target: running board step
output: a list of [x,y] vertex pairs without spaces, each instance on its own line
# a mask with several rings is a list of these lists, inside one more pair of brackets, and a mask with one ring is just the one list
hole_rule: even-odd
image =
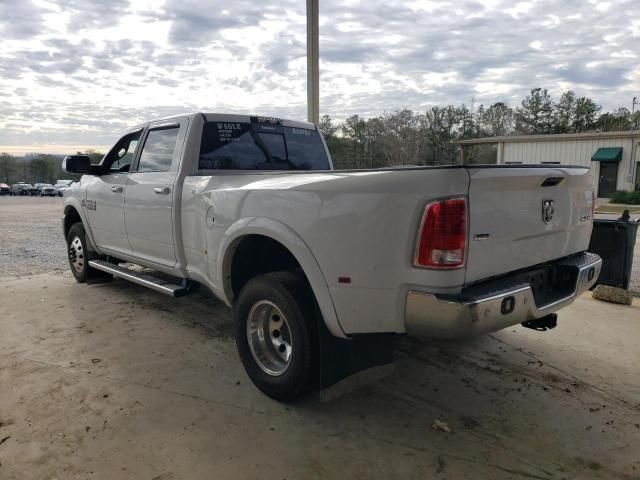
[[132,270],[103,260],[89,260],[89,267],[108,273],[116,277],[122,278],[131,282],[170,296],[177,297],[186,296],[189,292],[188,283],[185,281],[183,285],[179,285],[171,283],[159,278]]

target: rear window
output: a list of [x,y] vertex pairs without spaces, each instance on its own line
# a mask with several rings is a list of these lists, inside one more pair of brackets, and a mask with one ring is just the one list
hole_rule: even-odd
[[284,126],[274,123],[208,122],[204,124],[199,159],[199,169],[262,170],[329,170],[329,163],[323,143],[317,131],[307,129]]

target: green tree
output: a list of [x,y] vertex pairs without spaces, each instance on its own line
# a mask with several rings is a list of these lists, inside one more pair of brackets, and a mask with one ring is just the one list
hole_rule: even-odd
[[339,129],[339,127],[333,124],[333,119],[328,115],[322,115],[319,122],[318,126],[322,132],[325,139],[326,140],[335,136]]
[[349,168],[352,167],[351,156],[351,152],[349,140],[341,136],[342,124],[335,124],[332,118],[328,115],[323,115],[320,119],[319,125],[318,125],[324,136],[326,144],[331,156],[334,168],[339,169]]
[[[370,158],[372,165],[377,153],[381,153],[385,165],[389,166],[415,164],[420,164],[420,154],[424,143],[421,135],[419,118],[410,110],[404,109],[389,113],[387,113],[382,117],[368,121],[368,139]],[[372,151],[375,147],[379,147],[376,151]]]
[[52,163],[44,156],[34,158],[29,161],[28,168],[29,173],[31,179],[33,183],[52,183],[53,181],[54,172],[52,167]]
[[365,147],[366,121],[357,115],[352,115],[345,120],[341,126],[340,131],[343,137],[349,140],[351,147],[351,162],[352,168],[365,168],[367,165],[365,161]]
[[575,117],[572,124],[574,132],[585,132],[594,130],[597,124],[598,115],[601,108],[591,99],[587,97],[581,97],[576,100],[575,111]]
[[387,133],[387,127],[385,124],[385,117],[390,114],[386,114],[382,116],[372,118],[366,121],[364,134],[365,162],[369,168],[383,167],[391,164],[385,157],[384,146],[385,148],[385,136]]
[[7,153],[0,153],[0,178],[3,182],[8,184],[12,183],[12,181],[17,170],[17,163],[15,158]]
[[618,131],[631,130],[634,126],[631,112],[627,108],[621,107],[611,112],[606,112],[599,116],[597,123],[597,129],[604,131]]
[[559,102],[555,105],[555,109],[553,117],[553,133],[569,133],[573,131],[573,124],[575,120],[576,98],[574,91],[569,90],[561,95]]
[[466,139],[473,138],[478,136],[478,127],[476,119],[477,115],[470,109],[464,104],[457,108],[457,113],[459,118],[458,135],[459,139]]
[[547,89],[537,88],[531,90],[529,95],[522,100],[521,106],[516,109],[516,116],[517,126],[520,133],[531,134],[538,134],[551,133],[552,127],[553,103]]
[[457,159],[458,146],[456,142],[458,138],[458,130],[461,124],[461,110],[453,105],[448,105],[444,107],[433,107],[424,114],[423,121],[423,129],[427,138],[427,142],[430,152],[430,158],[427,158],[426,163],[437,165],[442,164],[455,163]]
[[513,133],[514,129],[514,110],[502,102],[497,102],[486,109],[482,104],[477,111],[477,122],[479,125],[479,130],[478,134],[482,136],[503,136]]

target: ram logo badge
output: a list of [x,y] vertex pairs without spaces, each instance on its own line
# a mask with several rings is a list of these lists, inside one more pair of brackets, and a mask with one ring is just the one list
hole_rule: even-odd
[[548,199],[542,201],[542,219],[545,224],[549,224],[554,216],[554,200]]

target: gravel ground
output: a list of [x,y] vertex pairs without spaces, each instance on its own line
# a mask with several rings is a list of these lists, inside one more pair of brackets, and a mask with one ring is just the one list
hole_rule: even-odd
[[[0,197],[0,277],[16,277],[41,273],[52,273],[65,271],[69,269],[66,257],[65,242],[61,230],[62,198],[20,197]],[[640,296],[640,227],[636,243],[630,290],[637,296]],[[598,218],[617,218],[617,215],[599,215]]]
[[0,277],[16,277],[40,273],[62,272],[69,269],[66,257],[65,244],[63,237],[60,218],[62,213],[62,197],[8,197],[2,196],[0,200]]

